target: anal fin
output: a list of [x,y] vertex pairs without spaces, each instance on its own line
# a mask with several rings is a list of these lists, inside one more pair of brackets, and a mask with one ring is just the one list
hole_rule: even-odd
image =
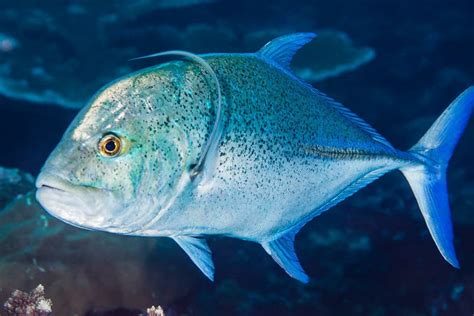
[[196,237],[188,236],[175,236],[171,237],[186,253],[194,263],[204,274],[208,278],[212,281],[214,281],[214,265],[212,259],[212,253],[205,239]]
[[294,240],[297,229],[296,231],[292,231],[275,240],[268,242],[263,242],[262,245],[265,250],[278,264],[282,268],[286,271],[288,275],[299,281],[304,283],[308,283],[309,278],[302,268],[298,259],[295,252],[294,245]]

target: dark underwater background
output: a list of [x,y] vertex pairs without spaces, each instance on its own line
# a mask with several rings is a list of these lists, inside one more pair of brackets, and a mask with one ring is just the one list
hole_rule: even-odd
[[29,291],[41,283],[53,304],[53,315],[139,315],[152,305],[161,305],[168,315],[474,315],[474,123],[469,125],[451,161],[448,177],[456,246],[462,269],[456,270],[443,260],[430,237],[409,187],[399,172],[389,174],[312,221],[296,237],[296,251],[311,280],[306,286],[288,277],[257,244],[225,238],[209,237],[216,267],[215,283],[208,281],[175,243],[168,239],[138,238],[84,231],[66,225],[48,216],[34,200],[33,182],[43,163],[78,110],[96,90],[113,78],[162,60],[130,62],[130,58],[171,49],[182,49],[194,52],[237,52],[256,51],[266,42],[279,35],[299,31],[314,31],[321,35],[297,55],[294,65],[296,72],[321,90],[347,106],[373,126],[397,148],[406,149],[415,143],[453,99],[474,82],[474,2],[470,0],[446,1],[437,0],[287,1],[138,0],[94,1],[14,1],[0,0],[0,303],[5,302],[14,289]]

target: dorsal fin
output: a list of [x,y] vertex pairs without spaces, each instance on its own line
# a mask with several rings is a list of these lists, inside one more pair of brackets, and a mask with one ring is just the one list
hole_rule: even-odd
[[212,281],[214,280],[214,265],[212,259],[212,254],[210,249],[205,239],[189,236],[175,236],[171,238],[177,242],[179,246],[183,249],[190,258],[196,265],[204,274],[208,278]]
[[312,40],[316,35],[315,33],[295,33],[279,37],[267,43],[263,48],[259,50],[257,54],[266,59],[274,62],[286,69],[289,69],[291,61],[296,52],[303,46]]
[[[292,59],[296,52],[303,46],[312,40],[317,35],[314,33],[295,33],[276,38],[265,45],[257,54],[269,61],[271,61],[279,65],[286,70],[291,72],[289,67]],[[343,115],[350,120],[360,128],[368,133],[375,140],[383,144],[392,149],[392,145],[372,127],[351,111],[339,103],[328,97],[324,94],[317,90],[309,84],[299,79],[300,82],[305,84],[318,94],[320,96],[325,99],[336,109]]]
[[295,252],[294,245],[294,238],[300,227],[299,227],[289,232],[277,239],[269,242],[262,243],[263,247],[266,251],[278,264],[282,268],[292,277],[299,281],[304,283],[308,283],[309,278],[301,266]]

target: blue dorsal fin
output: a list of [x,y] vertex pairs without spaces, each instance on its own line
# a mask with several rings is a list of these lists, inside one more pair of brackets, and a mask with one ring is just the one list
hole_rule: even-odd
[[300,227],[295,228],[281,237],[275,240],[269,242],[265,242],[261,244],[265,250],[278,264],[282,268],[287,272],[287,274],[299,281],[304,283],[308,283],[309,278],[301,266],[295,252],[294,245],[294,239],[297,232],[299,231]]
[[[295,33],[276,38],[268,43],[256,53],[266,60],[276,63],[291,74],[290,65],[292,59],[296,52],[303,46],[312,40],[317,35],[314,33]],[[389,148],[393,149],[392,145],[371,126],[341,104],[328,97],[324,94],[317,90],[309,84],[295,77],[295,78],[310,88],[321,97],[328,101],[328,103],[360,128],[366,132],[376,141],[383,144]]]
[[195,264],[204,274],[208,278],[212,281],[214,281],[214,265],[212,259],[212,253],[205,239],[195,237],[187,236],[175,236],[171,238],[177,242],[178,244],[186,253]]
[[259,50],[257,54],[264,58],[272,61],[276,63],[286,69],[289,69],[291,61],[296,52],[303,46],[312,40],[316,35],[315,33],[295,33],[279,37],[267,43],[263,48]]

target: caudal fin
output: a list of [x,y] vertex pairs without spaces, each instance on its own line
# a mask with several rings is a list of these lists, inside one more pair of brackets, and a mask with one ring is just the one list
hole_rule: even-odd
[[453,234],[446,180],[446,171],[448,163],[473,111],[474,105],[474,85],[467,89],[452,102],[415,146],[408,151],[424,163],[420,165],[401,169],[413,191],[431,235],[443,257],[454,267],[459,268],[459,263],[456,256],[453,241]]

